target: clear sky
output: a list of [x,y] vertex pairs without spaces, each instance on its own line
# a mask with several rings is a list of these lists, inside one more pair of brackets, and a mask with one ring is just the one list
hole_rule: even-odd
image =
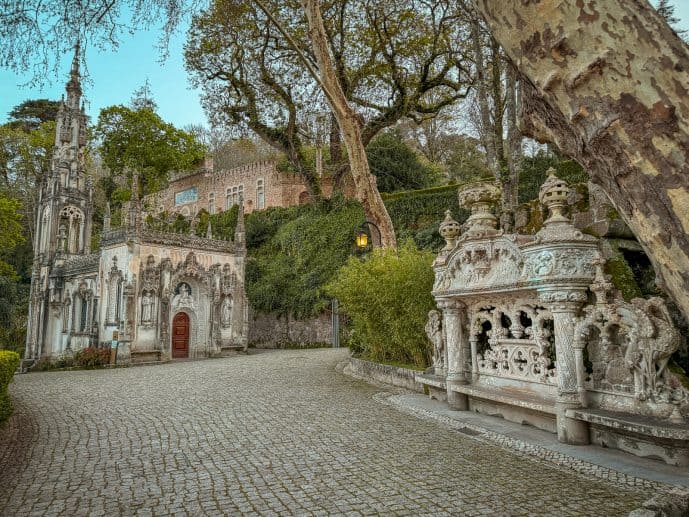
[[[86,54],[91,81],[83,84],[88,113],[95,122],[101,108],[117,104],[128,104],[133,92],[144,84],[147,78],[162,119],[180,127],[190,124],[208,124],[200,104],[199,91],[190,89],[183,63],[183,46],[186,36],[183,31],[171,40],[169,56],[164,63],[160,64],[160,52],[156,46],[159,35],[157,29],[149,32],[139,31],[131,36],[125,36],[117,51],[103,52],[88,47]],[[63,69],[59,77],[48,77],[50,82],[40,89],[19,87],[30,79],[0,68],[0,123],[7,121],[7,113],[16,105],[27,99],[44,98],[59,99],[63,92],[72,56],[65,56],[61,63]],[[681,28],[689,29],[689,0],[671,0],[676,7],[675,13],[681,20]]]

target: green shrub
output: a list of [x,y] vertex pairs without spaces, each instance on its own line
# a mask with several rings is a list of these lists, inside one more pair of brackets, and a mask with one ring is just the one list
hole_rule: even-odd
[[95,367],[102,366],[109,363],[111,350],[108,348],[103,348],[90,347],[77,351],[74,356],[74,365],[81,367]]
[[434,276],[431,265],[434,257],[431,252],[418,250],[408,240],[397,251],[375,249],[370,256],[362,261],[351,257],[335,278],[326,288],[327,292],[340,300],[342,311],[351,318],[352,332],[350,347],[354,353],[377,362],[395,362],[423,367],[428,366],[431,356],[431,347],[424,330],[427,314],[435,305],[431,292]]
[[11,381],[20,361],[20,355],[12,351],[0,350],[0,423],[4,422],[10,415],[12,411],[12,406],[8,391],[8,386]]

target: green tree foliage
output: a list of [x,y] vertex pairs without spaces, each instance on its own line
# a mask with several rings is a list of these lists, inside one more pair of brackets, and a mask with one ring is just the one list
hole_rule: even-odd
[[390,192],[404,190],[420,189],[432,186],[438,183],[440,179],[440,171],[427,162],[422,161],[410,146],[405,143],[399,130],[392,130],[380,134],[367,146],[366,151],[371,171],[377,178],[377,184],[379,192]]
[[95,133],[100,142],[99,152],[104,164],[115,175],[120,175],[127,169],[137,169],[142,175],[143,195],[152,192],[164,186],[171,171],[181,171],[189,169],[203,158],[206,149],[193,135],[177,128],[166,122],[156,113],[150,109],[135,110],[124,106],[111,106],[101,110]]
[[8,391],[8,385],[13,379],[14,374],[20,362],[20,355],[10,351],[0,350],[0,425],[10,416],[12,410],[12,406]]
[[12,184],[14,188],[26,189],[34,191],[36,186],[40,185],[44,174],[49,168],[52,157],[55,134],[55,121],[43,122],[34,129],[26,132],[23,128],[7,124],[0,126],[0,180]]
[[47,99],[31,99],[23,102],[12,109],[8,114],[10,119],[8,123],[9,126],[21,129],[27,132],[37,129],[42,123],[55,121],[61,102]]
[[[427,2],[407,1],[371,2],[339,0],[322,5],[335,69],[347,100],[356,107],[363,118],[362,141],[365,146],[382,130],[407,117],[419,120],[433,116],[444,107],[467,94],[469,65],[463,54],[462,21],[464,12],[456,3],[434,0]],[[319,86],[307,71],[303,61],[282,34],[255,3],[232,0],[215,0],[194,18],[185,53],[186,63],[196,84],[204,89],[204,105],[218,126],[246,127],[285,154],[296,171],[303,176],[314,194],[318,190],[317,177],[304,161],[303,147],[314,143],[314,116],[327,116],[329,110]],[[298,2],[276,2],[266,0],[267,5],[292,37],[305,59],[313,60],[303,8]],[[331,146],[331,162],[325,165],[342,175],[344,158],[337,126],[332,120],[324,120],[319,135],[328,135]]]
[[485,153],[479,147],[479,141],[473,138],[463,135],[451,135],[446,138],[447,153],[446,154],[445,163],[449,178],[454,181],[461,183],[477,180],[482,177],[490,177],[492,175],[488,166]]
[[351,318],[352,332],[350,345],[355,352],[368,359],[381,362],[396,362],[423,367],[429,366],[431,356],[431,346],[425,334],[424,327],[429,309],[436,308],[431,292],[434,278],[431,266],[434,256],[431,252],[418,250],[408,242],[397,252],[376,250],[364,261],[351,257],[326,289],[328,293],[339,300],[343,311]]
[[19,244],[24,240],[22,224],[22,216],[20,212],[21,204],[19,200],[11,198],[0,192],[0,240],[3,244],[0,253],[0,275],[13,276],[15,272],[14,268],[6,262],[9,253]]

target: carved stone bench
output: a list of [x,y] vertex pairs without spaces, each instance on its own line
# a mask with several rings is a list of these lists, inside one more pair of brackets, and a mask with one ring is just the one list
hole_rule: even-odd
[[639,456],[663,460],[669,464],[679,466],[689,466],[689,426],[685,423],[673,423],[656,418],[598,409],[581,408],[567,410],[566,417],[588,422],[591,428],[590,433],[592,443],[607,447],[621,449]]
[[555,400],[524,393],[523,390],[504,387],[500,388],[493,388],[467,384],[465,385],[450,385],[449,390],[467,395],[469,399],[470,410],[494,416],[500,416],[506,420],[529,425],[552,432],[556,432],[556,413]]

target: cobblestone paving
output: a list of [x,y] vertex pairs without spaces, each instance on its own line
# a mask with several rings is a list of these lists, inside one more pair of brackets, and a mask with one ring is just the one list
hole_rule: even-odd
[[0,432],[0,511],[5,515],[225,515],[229,514],[380,515],[624,515],[649,496],[641,490],[628,491],[610,484],[551,467],[546,463],[518,456],[495,445],[482,442],[434,422],[411,417],[371,398],[379,389],[337,373],[334,365],[345,357],[342,349],[269,352],[246,356],[127,369],[41,373],[17,376],[11,388],[17,413]]

